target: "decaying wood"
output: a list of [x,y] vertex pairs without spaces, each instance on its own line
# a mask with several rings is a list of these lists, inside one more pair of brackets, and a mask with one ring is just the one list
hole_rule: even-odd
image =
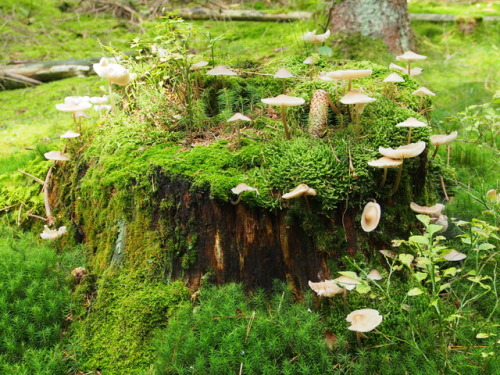
[[215,20],[238,21],[256,21],[285,22],[311,19],[313,15],[309,12],[296,12],[272,14],[254,10],[240,10],[218,9],[211,9],[200,7],[196,7],[192,8],[183,8],[177,11],[175,15],[184,19],[199,20]]
[[[468,18],[468,16],[460,16],[444,14],[410,14],[410,20],[441,23],[439,22],[454,22],[460,19]],[[473,16],[469,16],[479,21],[488,22],[500,21],[500,16],[483,16],[479,17]]]
[[44,195],[44,202],[48,225],[53,225],[55,222],[55,218],[52,214],[52,211],[49,200],[49,190],[50,180],[52,175],[53,167],[51,166],[48,171],[45,180],[43,184],[42,191]]
[[29,63],[0,66],[0,89],[12,89],[24,87],[66,78],[78,76],[86,76],[94,73],[92,68],[92,64],[98,62],[100,58],[92,58],[90,59],[71,59]]

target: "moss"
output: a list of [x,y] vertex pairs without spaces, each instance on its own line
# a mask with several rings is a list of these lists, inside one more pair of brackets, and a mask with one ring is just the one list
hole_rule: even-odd
[[87,301],[86,308],[82,307],[76,315],[71,330],[72,340],[76,343],[73,354],[78,362],[80,371],[94,371],[98,369],[111,375],[116,374],[136,374],[143,373],[149,367],[153,360],[152,344],[151,340],[155,331],[166,326],[169,318],[177,308],[181,306],[188,296],[187,290],[183,284],[179,282],[168,284],[162,282],[148,281],[136,275],[117,272],[109,268],[97,281],[95,293],[92,297],[84,293],[90,289],[82,285],[74,298]]

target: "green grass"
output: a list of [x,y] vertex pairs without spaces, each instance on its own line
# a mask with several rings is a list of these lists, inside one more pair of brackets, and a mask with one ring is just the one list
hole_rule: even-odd
[[436,0],[413,0],[408,2],[408,8],[410,13],[448,14],[466,16],[500,16],[500,6],[493,1],[462,1]]

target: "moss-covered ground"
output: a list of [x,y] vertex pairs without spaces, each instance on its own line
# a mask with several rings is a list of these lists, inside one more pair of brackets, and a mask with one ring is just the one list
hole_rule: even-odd
[[[178,256],[187,270],[192,263],[195,239],[169,221],[147,219],[147,214],[175,209],[175,200],[154,201],[159,176],[189,181],[190,193],[203,193],[222,203],[236,198],[229,190],[241,181],[259,188],[260,195],[245,192],[241,203],[269,211],[286,209],[298,216],[305,206],[279,200],[279,195],[304,182],[319,190],[307,205],[326,217],[346,203],[358,210],[370,197],[386,203],[395,174],[389,172],[388,185],[380,192],[376,188],[382,174],[365,163],[378,156],[377,146],[396,146],[406,139],[406,130],[388,128],[410,116],[426,119],[417,113],[419,104],[409,93],[422,84],[437,93],[429,119],[433,129],[414,131],[414,140],[427,140],[430,134],[459,130],[459,141],[451,147],[449,162],[444,146],[428,168],[425,186],[415,195],[421,165],[415,160],[406,161],[402,187],[395,197],[401,202],[434,203],[444,196],[440,177],[452,199],[447,205],[447,215],[466,220],[477,217],[498,225],[497,201],[484,196],[489,189],[498,189],[498,99],[491,99],[498,88],[498,23],[483,23],[466,35],[454,24],[412,23],[419,40],[419,52],[426,55],[423,75],[399,85],[394,102],[385,97],[380,82],[393,58],[381,44],[366,39],[333,37],[331,57],[318,56],[321,69],[372,68],[373,76],[359,81],[354,85],[378,99],[363,112],[361,136],[356,133],[345,106],[342,121],[330,111],[331,128],[325,138],[313,141],[307,133],[308,107],[298,107],[288,110],[293,140],[285,141],[278,111],[268,110],[259,99],[280,94],[281,83],[249,72],[272,74],[283,65],[300,77],[311,73],[300,62],[314,50],[299,39],[303,33],[318,27],[312,21],[289,24],[207,22],[174,25],[163,20],[138,24],[104,14],[76,13],[73,2],[51,1],[3,1],[0,8],[8,16],[2,25],[3,61],[112,55],[113,51],[138,51],[135,57],[124,62],[139,77],[131,88],[114,90],[120,109],[111,114],[89,113],[92,119],[82,119],[82,140],[70,140],[68,145],[57,137],[73,127],[71,116],[54,109],[68,95],[100,96],[108,92],[105,82],[98,77],[76,78],[0,93],[0,182],[1,248],[3,273],[0,305],[1,339],[0,364],[6,373],[70,374],[100,370],[104,374],[259,373],[322,374],[334,369],[344,373],[432,373],[497,374],[498,327],[491,323],[498,319],[497,235],[479,224],[463,231],[455,225],[446,234],[448,246],[468,253],[460,280],[442,288],[439,303],[422,295],[408,298],[407,291],[414,287],[430,288],[426,282],[415,284],[411,267],[389,266],[383,257],[343,259],[332,265],[332,274],[358,266],[361,273],[377,266],[395,274],[383,286],[393,297],[381,294],[372,282],[372,292],[351,292],[346,306],[339,295],[335,300],[316,299],[306,292],[303,303],[295,303],[288,288],[277,284],[275,290],[245,293],[240,285],[210,286],[208,281],[190,299],[187,287],[168,278],[169,257]],[[65,148],[74,158],[68,165],[56,164],[58,200],[57,224],[68,225],[70,233],[48,248],[31,235],[11,229],[16,223],[38,236],[44,223],[30,215],[45,215],[40,183],[16,171],[20,169],[42,179],[51,165],[42,153]],[[180,51],[187,46],[210,62],[229,64],[247,75],[222,81],[185,72],[183,57],[163,61],[141,50],[152,43],[160,43]],[[411,211],[387,205],[385,224],[370,240],[388,245],[396,236],[421,233]],[[384,315],[384,323],[357,347],[354,333],[346,329],[345,313],[368,305]],[[333,97],[344,88],[305,79],[287,83],[289,92],[309,101],[315,88],[327,89]],[[446,7],[428,2],[410,2],[410,11],[471,15],[471,7]],[[254,123],[244,128],[241,144],[237,144],[235,133],[224,121],[236,111],[253,115]],[[315,239],[322,250],[345,247],[344,241],[318,232]],[[68,270],[85,265],[89,276],[74,286]],[[298,9],[318,10],[299,0],[290,4]],[[305,230],[320,231],[322,223],[311,220]],[[405,245],[404,251],[417,255],[416,246]],[[450,346],[444,351],[437,336]],[[403,229],[393,229],[396,222],[403,222]],[[187,73],[188,83],[176,77]],[[474,6],[474,16],[485,6]],[[452,265],[437,264],[443,271]],[[267,7],[254,1],[253,8]],[[188,29],[186,40],[178,37]]]

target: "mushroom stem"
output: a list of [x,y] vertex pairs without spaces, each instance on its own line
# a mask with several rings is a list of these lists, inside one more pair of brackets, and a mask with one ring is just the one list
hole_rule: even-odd
[[228,99],[226,86],[225,81],[225,79],[223,75],[221,76],[222,82],[224,93],[226,104],[226,109],[230,108],[229,107],[229,103]]
[[346,314],[348,311],[348,306],[347,293],[347,289],[344,288],[343,293],[342,291],[342,295],[344,311]]
[[382,188],[385,184],[387,177],[388,172],[388,168],[383,168],[384,172],[383,173],[383,177],[381,182],[379,186],[379,188]]
[[78,128],[76,117],[76,112],[72,112],[73,119],[74,125],[75,130],[79,129]]
[[349,79],[348,82],[348,88],[347,92],[351,91],[352,85],[352,79]]
[[450,163],[450,157],[451,149],[451,145],[448,145],[447,148],[447,165],[451,164]]
[[53,166],[51,166],[48,171],[45,179],[43,185],[42,189],[44,196],[44,203],[47,219],[48,225],[52,225],[55,223],[55,219],[52,213],[49,201],[49,185],[53,169]]
[[286,79],[283,78],[282,81],[283,90],[283,94],[285,94],[286,90]]
[[436,156],[439,148],[439,145],[436,145],[434,152],[432,155],[431,160],[430,158],[430,162],[432,162]]
[[291,139],[288,127],[286,121],[286,109],[284,105],[281,106],[282,110],[282,120],[284,128],[285,134],[286,139],[289,140]]
[[361,341],[362,337],[361,333],[356,331],[356,336],[358,347],[361,348],[362,346],[362,345]]
[[408,60],[407,65],[407,73],[410,77],[411,67],[411,62],[412,61]]
[[391,191],[391,196],[398,190],[400,183],[402,175],[403,167],[403,163],[402,163],[399,168],[398,171],[396,178],[396,180],[393,187]]
[[409,127],[408,135],[407,144],[410,144],[411,143],[412,127]]

